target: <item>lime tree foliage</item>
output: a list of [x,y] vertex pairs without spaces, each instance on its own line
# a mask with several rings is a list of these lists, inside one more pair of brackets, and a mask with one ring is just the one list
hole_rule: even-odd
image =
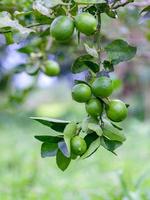
[[[18,43],[29,36],[33,38],[30,43],[19,49],[20,52],[28,54],[29,58],[28,62],[20,67],[31,75],[36,75],[41,71],[49,76],[57,76],[60,72],[59,64],[55,61],[48,59],[49,42],[53,44],[57,41],[60,45],[68,42],[73,38],[82,44],[81,35],[90,40],[96,41],[93,46],[89,46],[88,42],[83,44],[86,53],[76,58],[71,67],[71,73],[76,74],[85,71],[89,71],[84,80],[76,80],[72,90],[72,99],[86,107],[87,116],[81,121],[65,121],[56,119],[36,117],[31,118],[47,126],[55,131],[47,135],[39,135],[34,137],[42,143],[41,150],[41,155],[43,158],[56,156],[56,163],[61,170],[65,171],[73,159],[84,159],[89,157],[101,147],[106,149],[116,155],[115,150],[122,145],[126,138],[122,129],[117,123],[122,121],[128,116],[128,105],[120,100],[110,98],[114,90],[114,86],[109,74],[115,70],[115,66],[121,62],[127,61],[133,58],[136,53],[136,48],[125,41],[120,39],[116,39],[107,44],[103,45],[102,32],[101,28],[102,20],[102,15],[106,15],[117,20],[117,13],[119,8],[133,2],[133,0],[128,0],[123,2],[119,0],[72,0],[68,1],[58,0],[37,0],[32,2],[32,6],[28,3],[23,9],[22,5],[17,11],[9,10],[0,12],[0,33],[4,35],[8,44]],[[149,12],[149,6],[142,11],[143,12]]]

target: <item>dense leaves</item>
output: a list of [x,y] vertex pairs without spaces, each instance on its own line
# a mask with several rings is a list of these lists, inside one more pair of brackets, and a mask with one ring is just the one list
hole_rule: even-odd
[[[19,35],[17,37],[13,38],[13,35],[7,35],[6,33],[5,37],[6,35],[6,39],[8,43],[8,44],[13,43],[14,39],[16,43],[17,42],[20,42],[20,40],[25,39],[30,33],[34,32],[34,30],[30,28],[27,28],[21,25],[17,19],[13,20],[11,16],[8,12],[2,11],[4,12],[0,12],[0,29],[5,32],[13,31],[18,33]],[[10,41],[11,39],[11,43]]]
[[[19,52],[24,53],[28,56],[27,62],[19,66],[15,71],[17,73],[24,71],[30,75],[38,77],[39,71],[51,76],[60,74],[50,70],[50,63],[54,62],[58,67],[58,63],[49,59],[50,50],[53,44],[59,48],[57,45],[70,45],[74,44],[77,39],[84,47],[84,53],[79,54],[80,56],[76,58],[71,67],[72,73],[76,74],[82,72],[87,71],[88,76],[83,80],[75,80],[75,85],[72,90],[72,97],[75,101],[84,105],[87,113],[86,117],[78,123],[74,122],[42,117],[33,117],[31,118],[50,128],[50,131],[45,135],[38,135],[34,137],[42,143],[41,148],[41,158],[56,156],[56,162],[59,168],[63,171],[67,169],[72,159],[76,159],[80,157],[82,159],[89,157],[98,150],[100,146],[115,154],[115,151],[126,139],[121,127],[110,121],[116,121],[114,119],[118,114],[114,108],[113,113],[107,113],[110,109],[111,95],[115,89],[115,85],[111,79],[109,73],[114,71],[114,65],[132,59],[136,53],[136,48],[130,45],[126,41],[119,39],[115,40],[103,47],[106,42],[101,41],[103,38],[101,34],[101,14],[103,13],[112,18],[116,18],[118,8],[132,2],[132,0],[122,4],[122,1],[108,0],[56,0],[52,1],[46,0],[34,0],[32,5],[26,5],[24,9],[20,9],[14,12],[11,8],[10,13],[5,11],[0,12],[0,33],[4,35],[8,45],[18,42],[31,36],[25,45],[20,47]],[[145,20],[149,19],[149,5],[140,13],[145,13],[141,20]],[[82,36],[87,41],[82,42]],[[124,112],[119,108],[119,113]],[[117,103],[116,108],[120,106]],[[19,95],[17,100],[20,101]],[[124,103],[125,110],[127,108]],[[122,120],[127,116],[125,115]],[[85,33],[82,35],[79,33]]]

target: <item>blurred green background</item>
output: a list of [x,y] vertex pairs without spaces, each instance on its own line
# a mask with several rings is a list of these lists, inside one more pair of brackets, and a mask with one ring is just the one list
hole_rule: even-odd
[[[55,158],[40,159],[40,143],[34,139],[34,135],[41,134],[48,134],[51,130],[29,119],[30,116],[44,116],[65,119],[82,119],[85,115],[85,109],[83,105],[72,101],[70,92],[74,79],[78,77],[83,77],[84,73],[78,76],[72,76],[69,72],[70,66],[77,53],[77,45],[75,42],[68,50],[68,46],[62,45],[54,44],[50,50],[50,57],[55,58],[60,62],[62,69],[62,75],[57,78],[49,78],[42,74],[38,77],[32,77],[23,72],[19,73],[14,73],[14,68],[18,67],[22,60],[26,60],[26,55],[22,54],[17,51],[19,45],[14,45],[6,46],[3,36],[0,34],[0,135],[0,199],[5,200],[150,200],[150,118],[150,59],[150,25],[149,21],[143,24],[139,24],[139,12],[141,8],[129,6],[129,7],[120,11],[118,20],[109,19],[103,15],[103,33],[105,42],[109,41],[115,38],[120,38],[127,39],[128,42],[138,47],[138,52],[136,58],[129,62],[120,64],[116,69],[116,74],[112,73],[111,76],[116,84],[116,91],[113,97],[118,97],[130,104],[129,113],[129,118],[123,124],[127,138],[127,140],[123,146],[117,150],[118,157],[113,155],[102,148],[91,157],[89,159],[78,162],[74,161],[66,172],[62,172],[56,167]],[[17,1],[1,1],[2,6],[1,10],[7,9],[11,11]],[[30,8],[30,2],[25,6]]]

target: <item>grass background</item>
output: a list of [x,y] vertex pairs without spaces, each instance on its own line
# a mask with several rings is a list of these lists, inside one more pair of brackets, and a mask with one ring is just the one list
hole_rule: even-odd
[[28,115],[23,114],[19,112],[17,114],[5,112],[0,113],[0,162],[0,199],[5,200],[69,200],[129,200],[150,200],[150,173],[150,143],[149,134],[150,124],[148,121],[144,123],[136,120],[131,119],[125,123],[127,137],[128,139],[124,145],[117,150],[119,156],[115,156],[102,148],[97,151],[91,158],[81,161],[73,161],[69,168],[66,172],[62,172],[56,167],[55,158],[40,158],[40,143],[35,140],[33,136],[39,133],[48,133],[50,129],[28,119]]

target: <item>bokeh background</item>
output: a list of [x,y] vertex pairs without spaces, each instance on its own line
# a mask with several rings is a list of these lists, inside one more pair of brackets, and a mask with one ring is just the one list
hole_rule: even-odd
[[[72,101],[70,92],[75,78],[83,78],[85,74],[81,74],[73,76],[70,72],[70,67],[76,56],[82,52],[83,48],[77,44],[75,37],[71,44],[63,45],[53,44],[49,51],[49,58],[57,60],[61,64],[62,74],[57,78],[49,78],[41,73],[39,76],[33,77],[19,70],[21,65],[25,63],[28,58],[26,54],[19,52],[18,49],[34,39],[30,38],[20,43],[7,46],[5,42],[5,38],[0,33],[0,199],[3,200],[150,200],[150,95],[150,21],[147,20],[143,22],[139,14],[142,8],[140,5],[129,6],[120,10],[118,20],[111,19],[103,15],[102,25],[103,41],[108,42],[116,38],[126,39],[130,43],[138,48],[137,56],[131,61],[126,63],[122,63],[115,68],[116,73],[111,73],[111,76],[115,83],[116,87],[114,98],[117,97],[123,100],[130,105],[129,110],[129,117],[123,124],[127,138],[127,140],[123,146],[117,150],[118,156],[115,156],[102,148],[91,157],[89,159],[78,162],[74,161],[66,172],[62,172],[56,167],[55,158],[40,159],[40,143],[34,139],[34,135],[39,134],[48,134],[51,130],[29,119],[30,116],[44,116],[56,118],[73,120],[82,119],[85,115],[85,110],[84,105]],[[23,10],[22,6],[29,7],[33,1],[20,1],[20,4],[16,1],[2,0],[0,3],[0,10],[14,11],[18,7]],[[34,38],[35,42],[40,38]],[[87,40],[83,36],[82,40]]]

